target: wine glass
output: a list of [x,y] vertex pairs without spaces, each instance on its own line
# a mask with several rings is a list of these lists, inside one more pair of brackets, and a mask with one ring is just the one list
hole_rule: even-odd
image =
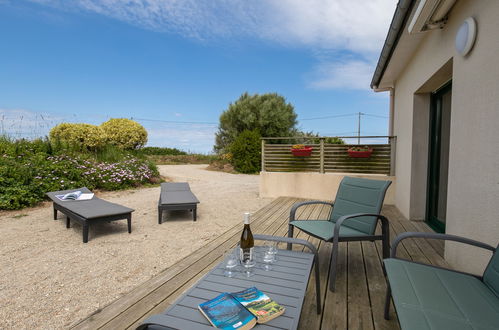
[[278,253],[277,246],[277,242],[273,241],[265,241],[265,252],[271,254],[273,258],[272,257],[272,262],[278,261],[277,260],[277,251]]
[[254,275],[253,268],[255,265],[256,264],[254,260],[250,259],[245,259],[247,260],[242,261],[242,265],[243,265],[245,269],[245,273],[246,277],[250,277]]
[[225,265],[224,276],[229,277],[234,277],[235,275],[235,268],[239,265],[239,261],[236,254],[235,254],[233,250],[229,250],[224,253],[224,259]]
[[266,250],[264,253],[262,261],[264,263],[262,267],[265,271],[268,271],[272,270],[272,266],[271,265],[274,261],[274,254],[271,253],[270,250]]
[[242,253],[241,252],[240,259],[242,265],[245,269],[245,273],[246,277],[251,277],[253,274],[253,268],[256,264],[255,259],[254,261],[254,256],[251,252],[249,255]]

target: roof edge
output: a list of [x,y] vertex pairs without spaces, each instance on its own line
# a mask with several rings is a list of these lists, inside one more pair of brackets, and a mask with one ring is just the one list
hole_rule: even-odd
[[403,31],[403,29],[410,15],[413,6],[416,0],[399,0],[386,38],[382,50],[370,85],[371,89],[377,89],[398,42]]

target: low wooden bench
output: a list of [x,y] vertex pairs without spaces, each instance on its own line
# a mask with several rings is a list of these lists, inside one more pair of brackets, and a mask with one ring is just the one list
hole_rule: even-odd
[[[391,258],[384,260],[388,284],[388,289],[385,306],[385,318],[388,320],[390,301],[392,295],[401,328],[405,330],[430,330],[479,329],[499,329],[499,246],[495,248],[489,245],[459,236],[430,233],[414,233],[408,232],[398,236],[392,245]],[[408,238],[418,238],[448,240],[459,242],[486,249],[494,252],[482,276],[477,276],[470,274],[396,258],[397,245],[403,240]]]
[[66,215],[66,227],[70,229],[70,220],[76,221],[82,225],[83,231],[83,243],[88,243],[88,234],[90,222],[103,221],[127,220],[128,228],[128,232],[131,233],[131,214],[135,210],[130,208],[103,200],[95,196],[89,200],[68,200],[62,201],[55,195],[64,195],[71,192],[80,191],[83,193],[92,193],[86,186],[81,188],[61,191],[49,192],[46,194],[53,202],[54,220],[57,220],[57,212],[59,211],[65,215]]
[[186,182],[167,182],[161,184],[161,189],[160,196],[158,204],[158,223],[161,224],[162,220],[163,211],[174,210],[188,210],[192,211],[193,215],[193,221],[197,221],[197,204],[200,203],[196,196],[191,192],[189,184]]

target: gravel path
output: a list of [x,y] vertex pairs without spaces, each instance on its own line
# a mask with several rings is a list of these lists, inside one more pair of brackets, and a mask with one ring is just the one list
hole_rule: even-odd
[[51,203],[45,203],[39,207],[18,211],[0,212],[0,329],[13,328],[30,329],[34,328],[53,329],[66,328],[125,294],[138,285],[154,276],[240,222],[244,211],[254,212],[271,201],[258,197],[258,175],[237,175],[205,170],[206,165],[159,165],[160,173],[176,181],[187,181],[200,201],[198,208],[198,221],[194,223],[190,212],[177,211],[160,226],[157,222],[157,201],[159,197],[159,187],[124,191],[100,193],[99,197],[134,208],[132,219],[132,234],[127,234],[126,221],[118,221],[90,226],[89,242],[83,245],[81,225],[72,223],[71,229],[66,229],[64,218],[60,213],[58,222],[53,220]]

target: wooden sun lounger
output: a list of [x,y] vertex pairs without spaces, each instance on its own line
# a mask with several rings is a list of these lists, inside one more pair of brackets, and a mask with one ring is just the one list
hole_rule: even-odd
[[199,201],[193,193],[191,192],[189,184],[186,182],[167,182],[161,184],[161,191],[158,206],[158,223],[161,224],[162,220],[163,211],[172,210],[189,210],[193,212],[193,221],[197,221],[197,205]]
[[59,211],[65,215],[66,215],[66,227],[70,229],[70,220],[76,221],[82,225],[83,229],[83,243],[88,243],[88,231],[90,222],[99,221],[110,221],[126,219],[128,223],[128,232],[131,233],[131,213],[135,210],[130,208],[117,204],[106,201],[94,196],[91,200],[71,201],[72,200],[62,201],[57,198],[56,195],[62,195],[76,191],[80,191],[83,193],[92,193],[87,187],[62,191],[48,192],[47,195],[53,202],[54,220],[57,220],[57,211]]

